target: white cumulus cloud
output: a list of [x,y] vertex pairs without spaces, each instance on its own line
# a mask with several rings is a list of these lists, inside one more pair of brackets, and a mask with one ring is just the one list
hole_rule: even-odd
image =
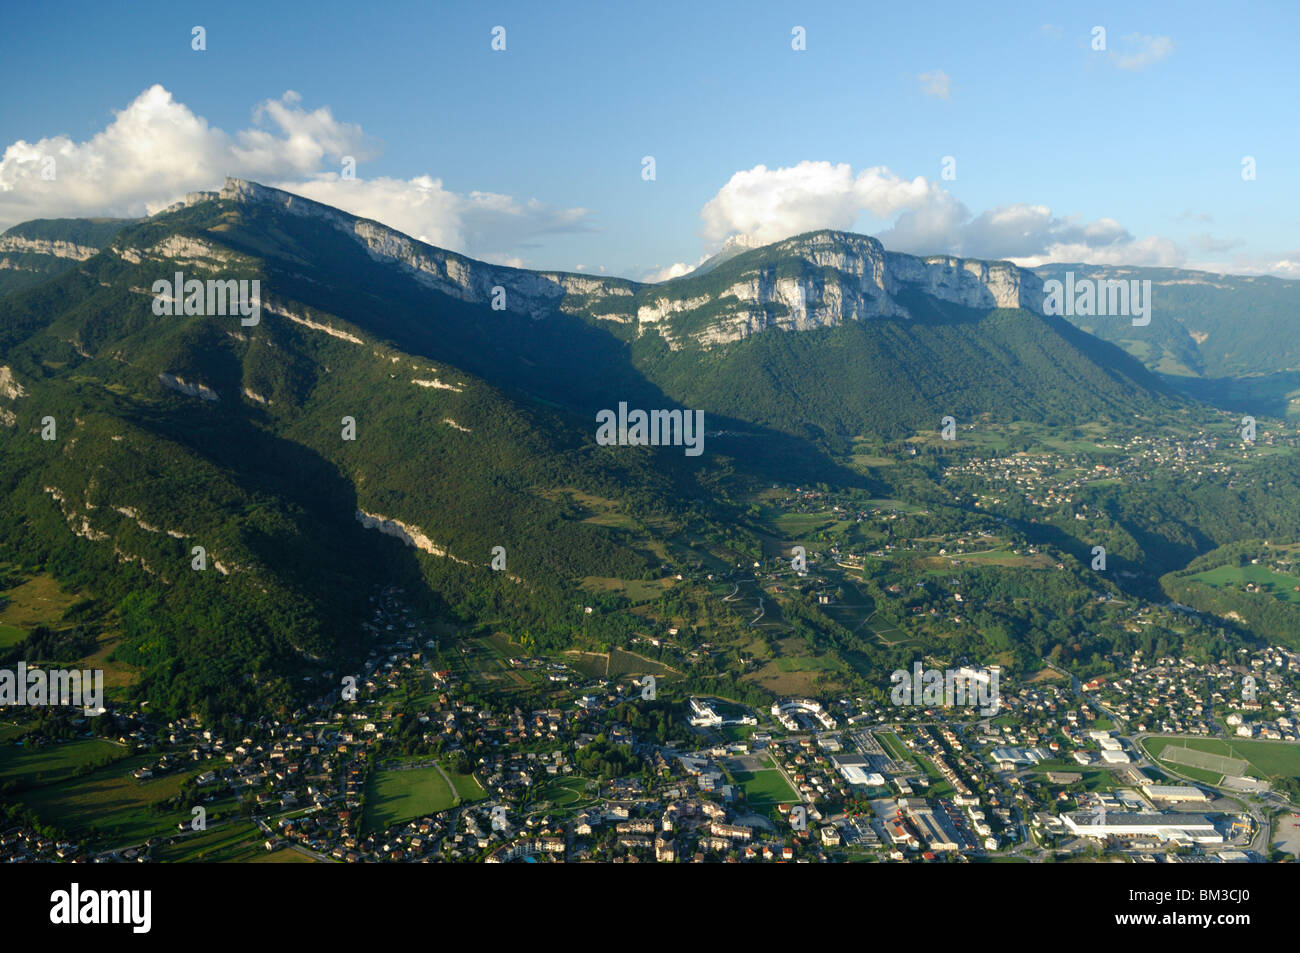
[[522,202],[509,195],[476,191],[462,194],[446,189],[441,180],[422,175],[408,180],[383,177],[372,179],[343,179],[338,173],[328,173],[307,181],[281,181],[268,183],[353,214],[371,218],[430,244],[462,252],[501,264],[521,266],[524,260],[510,250],[527,245],[544,234],[587,230],[588,210],[581,208],[558,208],[533,200]]
[[[735,173],[701,210],[705,238],[714,243],[742,241],[748,244],[765,244],[817,229],[851,230],[864,216],[887,224],[875,233],[887,249],[921,255],[945,254],[982,259],[1005,259],[1029,267],[1053,261],[1179,267],[1211,267],[1193,260],[1179,243],[1165,236],[1136,237],[1118,220],[1108,217],[1088,221],[1055,212],[1044,204],[1013,203],[974,213],[936,182],[919,176],[908,180],[879,165],[856,173],[848,164],[805,160],[794,166],[770,169],[763,165]],[[1294,274],[1294,257],[1281,254],[1270,261],[1238,259],[1237,269],[1248,273],[1258,270],[1286,276]],[[1217,251],[1224,247],[1192,238],[1190,243],[1201,251]],[[684,262],[658,273],[671,278]]]
[[650,283],[658,283],[689,274],[709,259],[711,255],[705,255],[693,264],[685,262],[677,262],[663,268],[648,272],[641,280]]
[[[254,127],[231,134],[211,126],[158,84],[142,92],[101,131],[81,143],[60,134],[30,143],[20,139],[6,148],[0,162],[0,224],[7,225],[36,216],[98,215],[139,216],[151,213],[183,197],[186,192],[219,185],[227,173],[263,181],[317,172],[326,156],[370,156],[376,147],[354,125],[336,122],[327,108],[308,113],[298,105],[299,96],[290,90],[281,99],[264,102],[254,110]],[[43,177],[46,156],[54,158],[53,178]]]
[[823,228],[849,229],[864,210],[881,219],[906,208],[922,207],[933,200],[938,188],[920,177],[908,182],[891,174],[883,167],[866,169],[855,175],[847,163],[833,165],[824,161],[804,161],[793,167],[770,169],[763,165],[736,173],[702,209],[705,237],[717,242],[734,235],[743,235],[760,245],[807,231]]
[[[329,108],[305,109],[295,90],[254,106],[250,127],[230,133],[209,124],[160,85],[153,85],[118,113],[104,129],[80,143],[62,135],[9,144],[0,158],[0,229],[31,218],[77,216],[141,217],[159,211],[191,191],[217,188],[228,174],[282,188],[384,223],[433,244],[504,263],[522,263],[516,251],[541,234],[586,229],[587,209],[553,207],[540,202],[490,192],[459,193],[445,188],[440,179],[425,175],[409,178],[342,179],[340,172],[345,155],[363,163],[379,156],[382,146],[357,125],[336,120]],[[53,159],[53,179],[42,174]]]

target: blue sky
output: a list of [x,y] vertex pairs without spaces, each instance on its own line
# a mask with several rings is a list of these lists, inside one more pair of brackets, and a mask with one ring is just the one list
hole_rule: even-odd
[[[473,255],[535,267],[596,270],[637,277],[693,264],[733,234],[755,243],[815,227],[848,227],[880,236],[887,246],[917,253],[1174,265],[1300,277],[1299,4],[1263,3],[1231,8],[1183,3],[1062,5],[696,3],[314,4],[307,8],[266,3],[86,5],[55,4],[8,8],[0,62],[6,93],[0,116],[0,227],[39,215],[144,214],[192,189],[216,187],[227,173],[293,188]],[[339,181],[340,154],[357,155],[356,182]],[[38,162],[47,154],[58,159],[58,177],[42,181]],[[506,51],[491,50],[491,29],[506,27]],[[206,51],[190,49],[194,25],[206,28]],[[795,25],[806,30],[806,50],[790,48]],[[1095,25],[1106,28],[1106,50],[1092,49]],[[645,155],[655,157],[655,181],[641,177]],[[1255,158],[1256,179],[1241,178],[1244,156]],[[956,178],[942,178],[944,156],[955,159]]]

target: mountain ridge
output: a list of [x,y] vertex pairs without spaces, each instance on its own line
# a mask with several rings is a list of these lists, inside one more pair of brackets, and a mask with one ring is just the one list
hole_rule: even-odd
[[[221,190],[193,192],[161,214],[215,200],[278,206],[293,214],[317,218],[354,237],[375,258],[399,263],[428,287],[472,304],[490,305],[494,287],[505,289],[507,310],[520,311],[537,320],[557,311],[635,326],[637,335],[657,330],[672,347],[681,344],[672,315],[689,319],[722,307],[719,325],[691,336],[703,346],[732,341],[771,327],[799,330],[882,316],[907,317],[911,312],[896,299],[900,289],[921,290],[942,301],[969,307],[1019,307],[1041,313],[1041,280],[1030,271],[1006,262],[939,256],[919,257],[885,250],[877,238],[823,229],[740,252],[703,275],[694,273],[657,283],[555,270],[524,269],[490,263],[422,242],[388,226],[285,191],[230,176]],[[679,289],[717,280],[723,274],[732,280],[720,293],[691,296],[678,308],[663,304]],[[807,275],[762,274],[764,264],[774,256],[794,257],[805,261]]]

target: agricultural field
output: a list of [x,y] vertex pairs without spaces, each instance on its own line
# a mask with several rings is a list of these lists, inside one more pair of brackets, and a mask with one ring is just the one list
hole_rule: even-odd
[[638,653],[634,653],[614,647],[609,654],[608,677],[616,677],[627,674],[650,674],[658,677],[676,674],[674,670],[660,662],[652,660]]
[[56,782],[72,777],[79,770],[89,765],[101,766],[127,757],[128,753],[121,745],[98,739],[78,739],[69,742],[39,747],[14,744],[7,741],[0,742],[0,783],[17,780],[33,787]]
[[603,526],[621,528],[635,531],[638,527],[635,519],[622,512],[617,501],[586,492],[574,487],[559,487],[544,494],[547,498],[555,500],[566,499],[583,511],[582,522]]
[[764,525],[771,531],[772,536],[782,540],[807,540],[814,534],[827,529],[839,521],[839,517],[829,511],[814,513],[801,513],[773,512],[765,513]]
[[829,672],[837,670],[838,665],[834,659],[826,657],[801,656],[803,657],[780,657],[773,662],[778,671],[786,673],[793,672]]
[[[191,817],[187,810],[181,818],[174,813],[156,814],[149,810],[151,805],[175,796],[186,778],[219,765],[221,761],[195,764],[191,769],[140,782],[131,777],[131,771],[155,760],[151,755],[135,755],[85,776],[71,778],[22,792],[17,800],[37,813],[43,819],[76,835],[85,835],[96,832],[105,837],[110,847],[128,846],[142,843],[151,837],[165,835],[176,830],[176,824]],[[215,806],[209,805],[209,818],[214,812]]]
[[958,429],[958,441],[975,445],[982,450],[1003,453],[1015,453],[1027,446],[1031,453],[1053,452],[1071,454],[1079,453],[1093,455],[1122,453],[1121,448],[1106,443],[1108,429],[1106,425],[1096,422],[1081,423],[1075,428],[1077,432],[1066,435],[1027,421],[1010,423],[986,423],[970,430]]
[[833,690],[840,684],[837,673],[843,670],[845,664],[833,650],[814,656],[806,641],[795,637],[789,637],[775,643],[776,655],[756,670],[743,676],[744,681],[756,683],[776,695],[815,694],[824,690]]
[[232,858],[232,862],[283,864],[310,864],[324,862],[289,847],[283,847],[273,852],[267,852],[260,848],[254,856],[240,856]]
[[599,678],[607,678],[608,655],[604,653],[586,652],[575,650],[567,650],[564,655],[564,661],[580,672],[590,677]]
[[[63,620],[68,610],[87,597],[85,593],[66,593],[50,574],[37,574],[0,594],[0,650],[24,641],[34,627],[42,625],[54,631],[67,630],[72,626]],[[78,669],[102,670],[106,697],[111,700],[120,700],[124,690],[137,680],[136,670],[131,666],[109,658],[119,641],[119,634],[114,631],[98,631],[95,625],[89,631],[96,639],[96,650],[76,663]],[[0,564],[0,570],[6,569],[5,564]]]
[[511,653],[501,646],[510,646],[509,641],[497,636],[461,640],[459,651],[447,655],[451,668],[464,678],[489,691],[502,692],[516,691],[527,687],[530,683],[530,673],[521,672],[511,667],[508,658]]
[[656,599],[675,584],[676,580],[668,578],[648,580],[593,576],[582,579],[582,586],[589,591],[597,593],[614,593],[624,597],[635,604],[645,603]]
[[928,557],[920,560],[920,564],[928,569],[931,574],[940,575],[950,574],[954,565],[997,566],[1007,568],[1018,568],[1042,570],[1055,568],[1055,560],[1043,553],[1030,554],[1013,552],[1011,548],[994,548],[989,550]]
[[659,677],[672,677],[677,672],[663,663],[649,659],[639,654],[615,648],[610,653],[584,652],[573,650],[565,653],[565,661],[579,671],[589,676],[597,678],[617,678],[624,675],[638,675],[649,674]]
[[0,613],[0,648],[15,644],[23,640],[34,626],[43,625],[56,629],[65,612],[82,597],[76,594],[64,592],[52,575],[42,574],[31,578],[7,590],[3,594],[7,601]]
[[777,696],[817,694],[841,684],[832,677],[830,682],[824,681],[829,673],[825,661],[806,656],[801,658],[780,658],[745,676],[744,681],[753,682]]
[[111,700],[120,700],[124,694],[124,690],[134,684],[138,679],[138,673],[135,667],[110,657],[120,641],[119,636],[115,633],[105,633],[98,636],[96,651],[82,659],[78,665],[79,669],[102,670],[106,697]]
[[[1043,683],[1060,682],[1068,682],[1068,677],[1053,669],[1045,666],[1031,677],[1026,680],[1026,684],[1035,685]],[[1102,727],[1099,722],[1093,727]]]
[[867,627],[867,620],[877,611],[875,601],[856,583],[844,575],[827,573],[831,580],[832,585],[842,589],[844,593],[844,600],[836,600],[832,605],[820,607],[824,614],[852,632],[858,632]]
[[256,825],[249,821],[239,820],[232,822],[223,822],[211,825],[207,831],[183,833],[178,834],[153,852],[153,859],[162,862],[226,862],[232,859],[230,854],[241,853],[250,846],[264,851],[263,844],[265,837]]
[[854,438],[850,459],[855,466],[862,467],[883,467],[897,465],[902,461],[891,455],[886,455],[881,443],[876,439],[858,436]]
[[1241,590],[1249,583],[1255,584],[1260,590],[1282,601],[1300,603],[1300,577],[1277,572],[1264,565],[1248,565],[1244,566],[1221,566],[1189,576],[1187,580],[1201,583],[1216,588],[1232,587]]

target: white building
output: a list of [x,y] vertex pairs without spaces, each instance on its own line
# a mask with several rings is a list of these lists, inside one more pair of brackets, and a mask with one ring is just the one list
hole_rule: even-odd
[[792,699],[785,702],[774,703],[771,709],[771,714],[789,730],[793,731],[798,730],[798,723],[793,717],[793,713],[800,712],[814,716],[826,730],[834,730],[837,726],[836,719],[817,701],[809,699]]
[[715,727],[723,725],[723,719],[708,702],[692,697],[689,702],[692,715],[688,722],[693,726],[700,727]]
[[1206,793],[1191,785],[1152,785],[1146,788],[1146,795],[1151,801],[1176,802],[1198,802],[1207,803],[1211,800]]
[[1200,814],[1154,813],[1075,812],[1061,816],[1062,823],[1076,836],[1104,839],[1111,837],[1122,838],[1144,837],[1165,840],[1181,839],[1204,844],[1223,843],[1223,837],[1215,828],[1209,817]]
[[845,780],[854,785],[864,785],[872,787],[884,787],[886,782],[881,774],[868,772],[869,762],[863,755],[837,755],[832,758],[832,762]]

